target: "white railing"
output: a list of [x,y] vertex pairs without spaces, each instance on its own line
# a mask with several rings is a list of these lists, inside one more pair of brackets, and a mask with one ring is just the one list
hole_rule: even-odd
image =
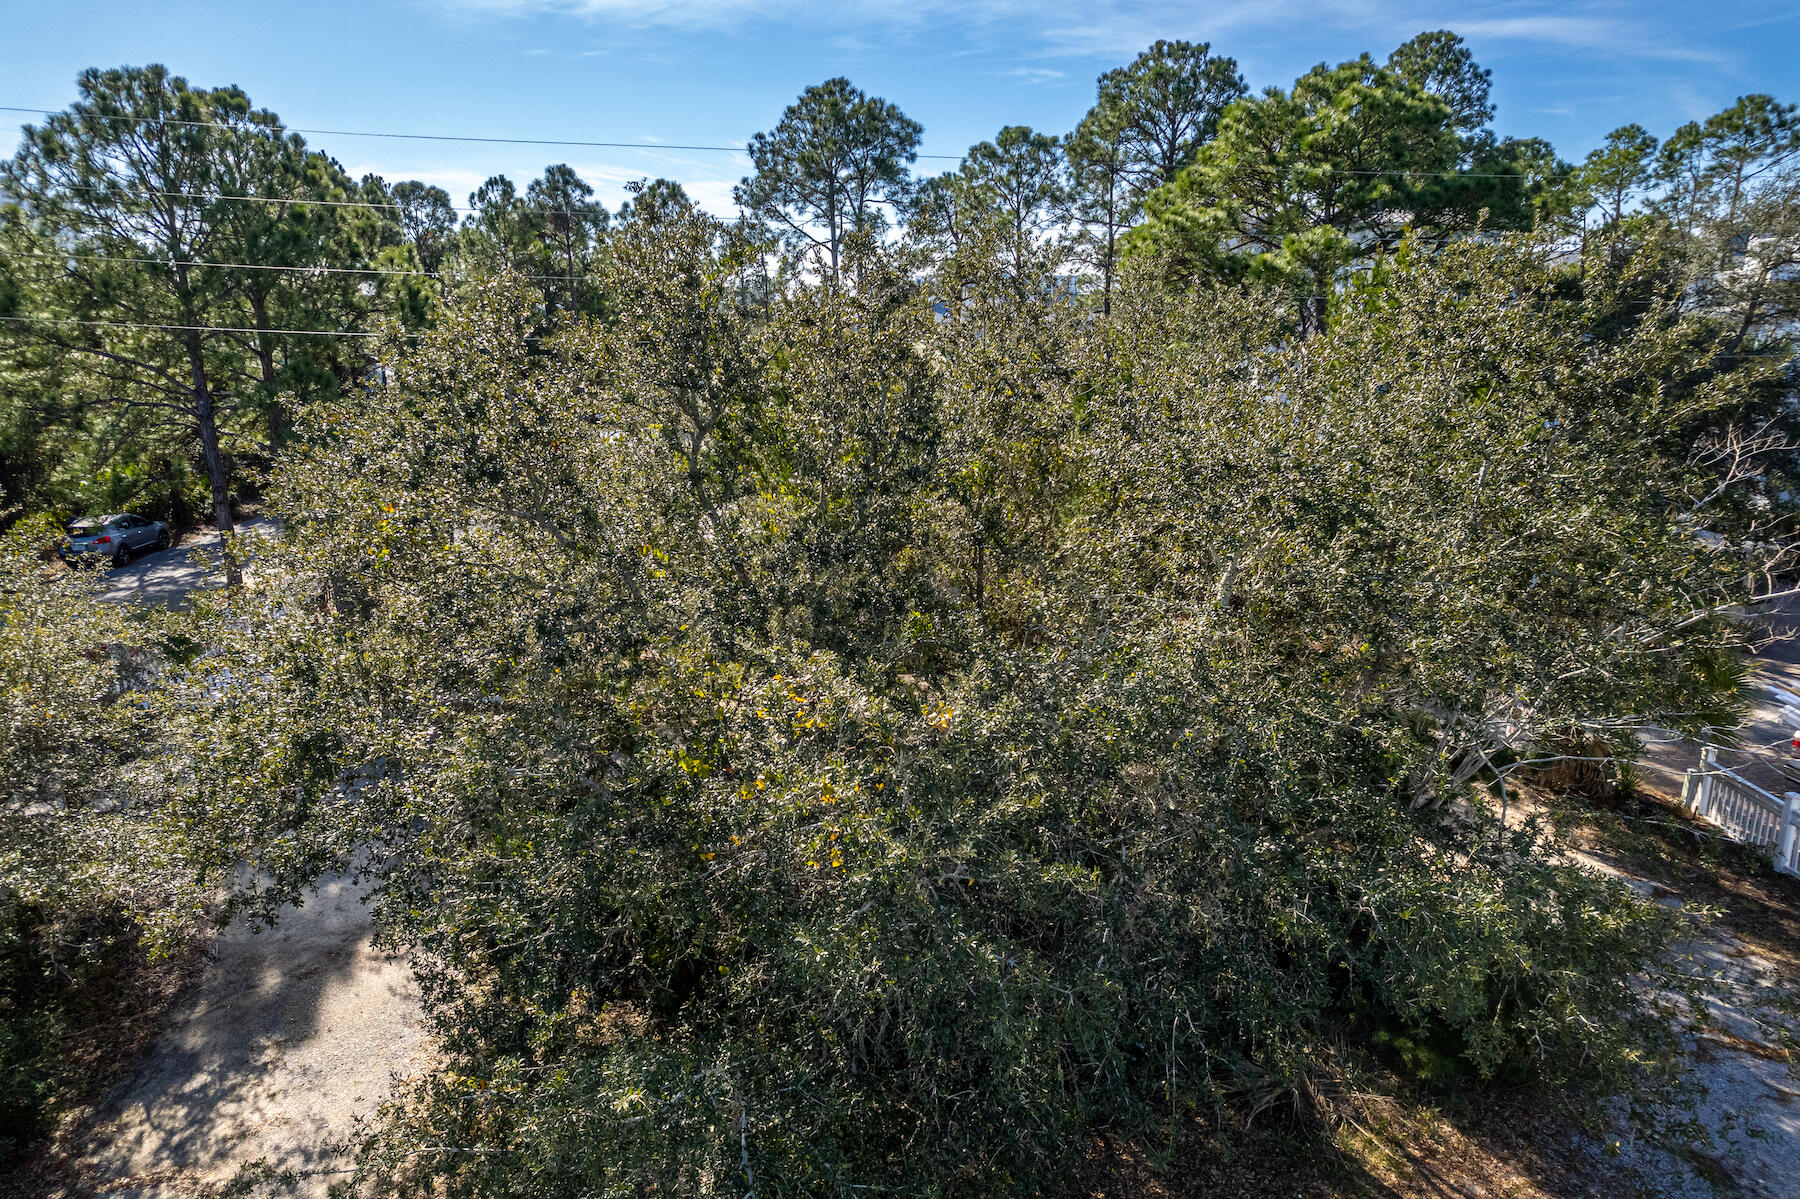
[[1779,798],[1718,763],[1715,747],[1707,746],[1702,749],[1700,770],[1689,770],[1683,792],[1687,811],[1719,827],[1735,840],[1771,850],[1777,872],[1800,876],[1800,793],[1790,792]]

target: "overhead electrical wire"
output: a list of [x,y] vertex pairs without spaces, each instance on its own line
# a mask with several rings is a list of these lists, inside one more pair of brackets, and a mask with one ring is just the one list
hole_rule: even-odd
[[[422,270],[235,263],[206,260],[185,260],[178,263],[160,258],[35,251],[17,251],[14,256],[59,261],[91,261],[171,267],[177,265],[204,268],[289,272],[303,274],[335,274],[437,278],[457,278],[452,272]],[[604,277],[587,272],[577,272],[572,275],[565,273],[541,274],[514,273],[511,277],[542,282],[595,281]],[[1630,300],[1620,302],[1627,307],[1653,307],[1658,300]],[[1322,301],[1331,300],[1331,296],[1307,295],[1290,297],[1294,299]]]
[[373,338],[384,336],[378,332],[288,329],[260,329],[253,327],[234,327],[114,321],[100,321],[71,318],[16,316],[0,316],[0,321],[45,324],[56,324],[97,327],[171,331],[335,337]]
[[[504,144],[645,150],[673,150],[748,154],[748,146],[546,139],[499,136],[409,133],[384,131],[365,131],[299,127],[282,124],[257,126],[228,122],[182,120],[177,118],[116,116],[86,112],[88,118],[128,124],[163,124],[184,127],[218,128],[243,132],[274,131],[322,136],[347,136],[399,140],[417,140],[485,144]],[[1339,168],[1301,168],[1324,174],[1352,176],[1386,176],[1432,178],[1530,178],[1529,173],[1517,172],[1405,171]],[[23,106],[0,105],[0,111],[48,116],[61,115],[65,110]],[[915,159],[961,162],[964,155],[914,154]]]
[[[399,212],[404,210],[404,205],[388,202],[337,200],[308,197],[245,195],[217,192],[198,192],[127,188],[114,185],[64,184],[66,190],[90,192],[120,192],[141,198],[164,199],[193,199],[215,201],[239,201],[251,203],[382,210]],[[570,209],[536,209],[532,211],[567,216],[605,213],[610,216],[612,212],[603,205]],[[446,205],[449,211],[466,214],[479,213],[482,209],[468,206]]]
[[[116,328],[163,331],[357,338],[367,339],[385,336],[383,332],[287,329],[283,328],[263,329],[246,326],[220,326],[89,320],[76,318],[12,316],[0,316],[0,321],[27,323],[72,325],[85,327]],[[1794,358],[1793,354],[1739,353],[1711,355],[1710,360],[1785,360]],[[1320,299],[1329,297],[1298,297],[1312,299]]]
[[[352,136],[406,140],[431,140],[472,143],[571,146],[607,148],[685,150],[745,153],[745,147],[718,145],[622,142],[344,130],[298,127],[281,124],[260,127],[228,122],[193,121],[162,117],[138,117],[86,114],[97,119],[138,125],[160,123],[184,127],[203,127],[252,132],[268,129],[325,136]],[[280,197],[218,193],[119,188],[108,185],[68,184],[68,190],[98,192],[120,190],[144,198],[187,199],[363,209],[396,212],[404,211],[402,204],[298,197]],[[1390,171],[1359,169],[1313,169],[1323,173],[1348,176],[1390,176],[1416,178],[1527,178],[1520,172]],[[564,216],[612,214],[605,206],[538,210]],[[63,110],[0,104],[0,111],[55,116]],[[482,211],[476,206],[446,205],[449,211],[465,215]],[[959,156],[920,154],[917,158],[961,162]],[[891,203],[883,199],[872,203]]]
[[[365,276],[399,276],[433,278],[445,278],[446,272],[424,270],[236,263],[205,260],[183,260],[179,262],[158,258],[36,251],[15,252],[15,257],[26,257],[58,261],[92,261],[161,266],[165,267],[182,266],[201,268],[273,271],[306,274],[343,274]],[[570,274],[521,274],[516,277],[534,281],[569,281]],[[572,277],[578,280],[592,280],[598,277],[585,272],[577,272]]]
[[[747,146],[605,141],[573,139],[549,139],[496,136],[408,133],[295,127],[280,123],[262,126],[231,122],[195,121],[161,117],[112,116],[86,112],[86,117],[120,123],[151,124],[158,123],[183,127],[220,128],[236,131],[262,132],[266,130],[322,136],[346,136],[400,140],[414,140],[488,144],[509,144],[590,148],[616,148],[642,150],[677,150],[747,154]],[[58,116],[63,110],[18,106],[0,105],[0,111]],[[960,161],[962,156],[917,154],[915,158]]]
[[[135,117],[88,113],[88,117],[112,122],[214,128],[243,132],[275,131],[301,134],[470,143],[747,153],[745,146],[554,139],[311,128],[281,124],[258,126],[228,122],[186,120],[163,117]],[[123,191],[142,198],[185,199],[404,211],[398,203],[121,188],[110,185],[69,184],[69,191]],[[339,337],[377,337],[378,333],[311,330],[273,330],[8,316],[0,320],[46,322],[98,327]],[[420,270],[231,263],[195,260],[182,264],[202,268],[282,271],[297,273],[443,278],[444,273]],[[1319,174],[1416,178],[1530,178],[1523,172],[1407,171],[1302,167]],[[27,253],[19,256],[171,266],[176,264],[160,259],[80,254]],[[612,214],[605,206],[536,210],[564,216]],[[0,111],[50,116],[65,110],[0,104]],[[521,275],[527,280],[568,282],[570,275]],[[915,158],[961,162],[961,156],[918,154]],[[465,214],[483,211],[472,206],[446,205],[449,211]],[[1765,357],[1769,355],[1720,355],[1724,358]],[[576,279],[592,279],[592,275],[578,274]]]
[[[271,196],[217,192],[190,192],[122,187],[116,184],[62,184],[66,190],[85,192],[117,192],[141,198],[174,198],[216,201],[237,201],[266,204],[368,209],[401,212],[405,211],[405,205],[389,202],[335,200],[309,197]],[[613,212],[603,205],[585,206],[574,208],[540,208],[527,205],[528,211],[539,214],[570,216],[599,214],[611,217]],[[483,212],[482,208],[463,205],[445,204],[444,208],[455,213],[472,214]],[[885,199],[869,199],[868,204],[899,206],[899,202]]]

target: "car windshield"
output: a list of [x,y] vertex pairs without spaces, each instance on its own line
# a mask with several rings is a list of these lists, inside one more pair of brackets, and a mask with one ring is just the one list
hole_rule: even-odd
[[102,531],[103,526],[97,522],[84,521],[82,522],[73,522],[66,527],[66,533],[70,536],[92,536]]

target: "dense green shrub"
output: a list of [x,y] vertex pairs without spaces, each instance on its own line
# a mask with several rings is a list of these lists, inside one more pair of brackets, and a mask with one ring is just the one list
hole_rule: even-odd
[[966,296],[950,320],[933,321],[928,291],[876,256],[857,264],[855,289],[808,288],[747,311],[735,283],[757,256],[703,217],[621,229],[611,259],[618,318],[537,342],[529,292],[503,279],[452,311],[360,406],[316,413],[274,483],[289,532],[258,592],[237,596],[171,716],[197,751],[181,822],[217,873],[259,868],[240,901],[268,912],[320,871],[359,860],[380,883],[383,927],[415,950],[447,1063],[395,1109],[366,1161],[372,1185],[459,1195],[1005,1193],[1056,1190],[1096,1125],[1153,1132],[1222,1097],[1297,1092],[1339,1044],[1387,1045],[1421,1073],[1620,1083],[1656,1038],[1632,978],[1655,966],[1677,918],[1566,861],[1546,829],[1502,823],[1486,796],[1551,733],[1727,704],[1718,674],[1735,633],[1708,611],[1743,582],[1692,537],[1675,504],[1697,469],[1655,433],[1669,413],[1731,404],[1745,385],[1674,320],[1651,313],[1603,341],[1587,336],[1605,284],[1573,289],[1530,248],[1461,247],[1391,263],[1304,342],[1253,296],[1127,291],[1106,323],[964,262],[932,285]]
[[142,689],[152,679],[166,618],[93,601],[100,583],[91,572],[55,570],[43,561],[41,521],[27,519],[0,538],[0,1161],[48,1126],[78,1075],[68,1055],[71,1043],[118,1019],[128,990],[149,955],[165,953],[191,928],[199,906],[184,863],[158,819],[165,786],[157,721]]
[[74,900],[64,895],[27,902],[9,894],[0,911],[0,1031],[0,1163],[8,1160],[24,1145],[46,1131],[82,1078],[91,1053],[76,1051],[90,1044],[99,1049],[94,1030],[115,1027],[132,1004],[129,988],[143,977],[148,952],[143,927],[118,900]]

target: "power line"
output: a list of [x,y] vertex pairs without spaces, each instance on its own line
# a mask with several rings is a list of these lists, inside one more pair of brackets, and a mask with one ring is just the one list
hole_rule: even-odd
[[335,337],[373,338],[383,336],[377,332],[307,330],[291,329],[260,329],[252,327],[231,327],[89,320],[73,318],[45,318],[22,316],[0,316],[0,320],[27,323],[72,325],[93,327],[172,331],[193,331],[217,333],[256,334]]
[[[91,184],[64,184],[64,188],[69,191],[122,193],[140,198],[155,199],[185,199],[242,201],[252,203],[372,209],[404,212],[404,206],[396,203],[338,200],[307,197],[291,197],[244,195],[216,192],[171,191]],[[602,207],[580,209],[536,210],[564,215],[589,214],[609,211]],[[476,213],[481,209],[466,206],[448,205],[449,210],[460,213]]]
[[[299,205],[398,212],[405,212],[405,206],[390,202],[336,200],[308,197],[265,196],[245,194],[144,189],[108,185],[71,183],[62,185],[65,190],[80,192],[121,193],[144,199],[185,199],[283,205]],[[1519,175],[1477,175],[1449,172],[1406,172],[1336,171],[1329,173],[1359,175],[1401,175],[1461,178],[1524,178]],[[527,205],[525,210],[536,214],[569,216],[586,215],[612,215],[611,210],[602,205],[587,207],[554,209],[532,208]],[[484,210],[473,206],[446,204],[444,209],[461,214],[475,214]],[[871,199],[868,203],[900,206],[900,202],[884,199]]]
[[[647,150],[674,150],[747,154],[748,146],[599,141],[468,135],[425,134],[381,131],[362,131],[296,127],[278,123],[266,126],[249,126],[233,122],[193,121],[159,117],[112,116],[85,112],[88,118],[128,124],[162,124],[183,127],[219,128],[251,133],[269,130],[323,136],[347,136],[399,140],[416,140],[487,144],[503,144]],[[1374,177],[1524,179],[1533,177],[1524,172],[1423,171],[1300,167],[1320,174]],[[0,111],[50,116],[62,114],[65,110],[18,106],[0,105]],[[915,154],[914,159],[961,162],[965,155]]]
[[[37,251],[19,251],[14,256],[64,261],[71,260],[107,262],[173,267],[177,265],[208,268],[275,271],[308,274],[335,274],[445,278],[445,272],[420,270],[236,263],[199,260],[185,260],[178,262],[156,258],[69,253],[65,254]],[[567,282],[572,276],[566,274],[518,274],[519,278],[535,281]],[[578,280],[596,280],[599,276],[580,271],[572,277]]]
[[[67,191],[122,194],[145,199],[167,198],[227,201],[282,205],[308,205],[339,208],[356,208],[400,212],[406,211],[405,205],[389,202],[334,200],[308,197],[270,196],[216,192],[200,192],[139,189],[117,185],[65,183],[60,186]],[[568,208],[539,208],[526,202],[521,205],[521,211],[535,215],[558,215],[567,217],[596,214],[611,217],[613,213],[603,205]],[[486,211],[478,207],[445,204],[444,209],[455,213],[472,214]],[[901,209],[905,202],[882,198],[871,198],[864,202],[873,205],[888,205]]]
[[[231,263],[196,260],[169,261],[165,259],[88,254],[60,254],[48,252],[22,251],[15,256],[62,261],[89,261],[173,267],[177,266],[307,273],[366,275],[385,275],[439,277],[441,273],[421,270]],[[566,278],[566,276],[527,276],[531,278]]]
[[[174,118],[116,116],[88,113],[88,118],[139,125],[160,123],[180,127],[220,128],[240,132],[279,131],[320,135],[493,144],[509,144],[641,149],[666,149],[744,153],[745,147],[695,144],[646,143],[403,133],[399,132],[338,130],[295,127],[278,123],[260,127],[228,122],[183,120]],[[395,203],[290,197],[274,197],[204,192],[137,190],[96,185],[67,184],[67,190],[96,192],[123,191],[145,198],[173,198],[277,204],[298,204],[402,212],[405,207]],[[1521,172],[1413,171],[1314,167],[1300,166],[1298,170],[1330,176],[1411,178],[1524,179],[1531,177]],[[536,210],[565,216],[611,214],[604,206]],[[0,111],[58,116],[63,110],[20,106],[0,105]],[[961,156],[920,154],[914,158],[961,162]],[[447,204],[448,211],[464,214],[481,212],[480,208]]]
[[[82,192],[121,193],[140,198],[164,198],[227,201],[282,205],[306,205],[340,208],[355,208],[401,212],[405,211],[405,205],[389,202],[338,200],[307,197],[264,196],[244,194],[136,189],[116,185],[82,184],[62,184],[65,190]],[[534,214],[570,216],[597,214],[611,216],[612,212],[603,205],[573,208],[538,208],[525,204],[525,210]],[[449,204],[444,208],[455,213],[470,214],[482,212],[482,208]],[[877,199],[871,203],[888,203]]]
[[[549,139],[491,136],[428,134],[379,131],[362,131],[296,127],[278,123],[267,126],[249,126],[229,122],[195,121],[156,117],[109,116],[95,113],[84,113],[86,117],[114,122],[137,124],[163,124],[184,127],[203,127],[255,132],[270,130],[319,136],[347,136],[401,140],[445,141],[462,143],[531,145],[591,148],[620,148],[642,150],[679,150],[747,154],[747,147],[740,146]],[[65,110],[0,105],[0,111],[54,116]],[[960,161],[962,156],[918,154],[914,158]]]
[[[378,332],[284,329],[260,329],[253,327],[232,327],[151,323],[20,316],[0,316],[0,321],[27,323],[74,325],[88,327],[173,331],[192,331],[220,333],[363,338],[376,338],[385,335]],[[1741,353],[1708,355],[1708,360],[1769,360],[1778,361],[1794,359],[1795,355],[1790,353]],[[1297,297],[1307,299],[1328,299],[1332,297]]]

